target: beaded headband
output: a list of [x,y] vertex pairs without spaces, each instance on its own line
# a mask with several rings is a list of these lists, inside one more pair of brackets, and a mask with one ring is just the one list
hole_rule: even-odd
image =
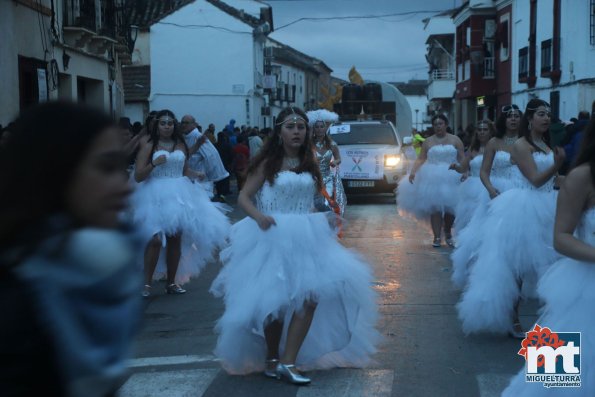
[[277,125],[281,125],[287,122],[296,122],[300,120],[305,122],[306,123],[308,122],[301,116],[294,111],[293,107],[291,108],[290,108],[293,114],[288,116],[288,117],[281,121],[275,124]]
[[544,101],[542,101],[539,105],[533,108],[531,108],[527,107],[527,110],[536,111],[541,107],[545,107],[547,112],[549,113],[551,112],[551,108],[550,104]]

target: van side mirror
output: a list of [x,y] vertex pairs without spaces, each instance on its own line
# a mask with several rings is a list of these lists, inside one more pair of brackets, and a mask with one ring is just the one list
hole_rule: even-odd
[[411,136],[407,136],[403,138],[403,145],[407,146],[408,145],[412,145],[413,141],[413,138]]

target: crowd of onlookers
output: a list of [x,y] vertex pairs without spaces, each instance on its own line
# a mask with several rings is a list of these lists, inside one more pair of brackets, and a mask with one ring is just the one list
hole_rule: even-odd
[[[220,159],[231,176],[215,183],[215,193],[214,200],[225,201],[225,196],[233,193],[230,181],[233,177],[237,183],[237,192],[241,189],[244,183],[250,160],[258,153],[268,138],[272,131],[269,127],[261,129],[243,125],[239,127],[235,125],[235,120],[231,119],[229,123],[218,132],[212,123],[205,129],[190,115],[184,115],[176,125],[186,135],[195,128],[209,140],[216,147]],[[137,122],[131,123],[129,118],[122,117],[118,123],[123,141],[130,155],[131,166],[133,164],[140,137],[150,131],[153,125],[156,112],[150,112],[144,123]]]

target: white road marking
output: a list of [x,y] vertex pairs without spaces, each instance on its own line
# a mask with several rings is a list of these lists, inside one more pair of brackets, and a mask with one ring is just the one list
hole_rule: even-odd
[[178,356],[150,357],[132,359],[128,361],[127,366],[130,368],[137,368],[155,366],[162,366],[186,364],[191,364],[216,361],[215,356],[209,355],[182,355]]
[[159,372],[145,372],[133,374],[118,392],[118,397],[193,397],[202,396],[209,386],[217,374],[219,369],[199,369]]

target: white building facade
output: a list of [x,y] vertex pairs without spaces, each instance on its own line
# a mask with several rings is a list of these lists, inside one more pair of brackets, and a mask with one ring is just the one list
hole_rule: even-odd
[[264,48],[266,35],[272,28],[266,17],[271,9],[263,3],[246,0],[244,4],[253,6],[247,11],[236,9],[221,1],[215,0],[196,0],[183,5],[164,17],[150,24],[149,29],[138,36],[133,53],[133,66],[150,66],[150,86],[147,109],[141,104],[127,102],[126,113],[134,121],[141,121],[149,110],[171,109],[178,117],[191,113],[203,126],[213,122],[217,130],[221,130],[233,118],[237,126],[244,125],[264,127],[265,120],[261,113],[264,106],[263,87]]
[[595,97],[595,24],[595,0],[557,0],[521,1],[513,1],[513,31],[512,54],[513,58],[512,101],[523,109],[531,98],[537,97],[550,103],[554,115],[565,121],[577,116],[578,112],[583,110],[590,111]]

